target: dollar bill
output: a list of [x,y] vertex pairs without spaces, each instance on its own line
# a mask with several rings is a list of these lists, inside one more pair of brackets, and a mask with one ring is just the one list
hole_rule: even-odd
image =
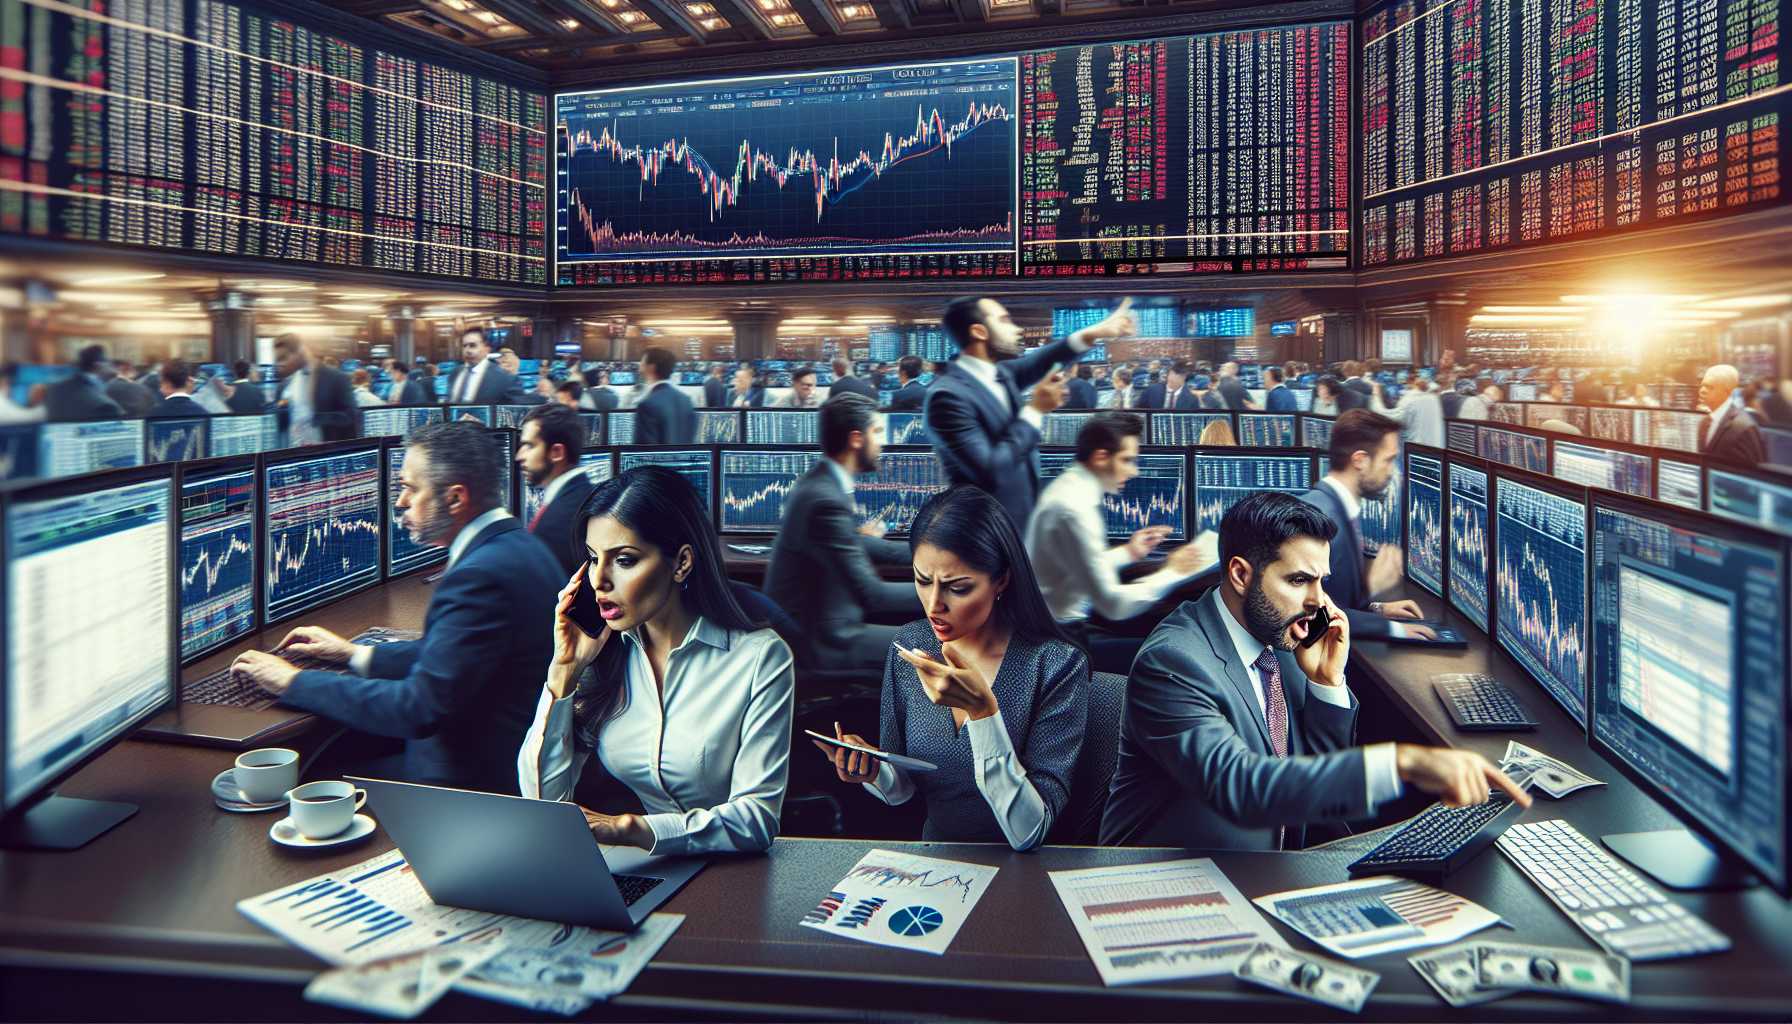
[[658,913],[651,915],[634,932],[626,934],[579,928],[544,945],[512,946],[482,965],[463,988],[516,1004],[561,1013],[576,1013],[594,1000],[605,1000],[625,990],[682,923],[684,915]]
[[1283,993],[1353,1012],[1359,1011],[1380,979],[1378,974],[1325,958],[1259,942],[1254,945],[1234,969],[1234,977]]
[[1482,986],[1525,990],[1622,1004],[1630,1001],[1630,965],[1627,959],[1595,951],[1482,943],[1475,944],[1478,972],[1478,983]]
[[458,980],[499,953],[502,947],[496,943],[478,944],[456,943],[430,948],[354,966],[338,968],[322,973],[305,988],[305,998],[345,1009],[399,1019],[412,1019],[439,1000]]
[[1501,762],[1501,768],[1516,781],[1540,790],[1556,800],[1584,788],[1605,784],[1558,759],[1515,741],[1510,741]]
[[1439,995],[1453,1007],[1463,1007],[1489,1002],[1509,995],[1518,989],[1480,986],[1476,944],[1472,940],[1410,957],[1408,962]]

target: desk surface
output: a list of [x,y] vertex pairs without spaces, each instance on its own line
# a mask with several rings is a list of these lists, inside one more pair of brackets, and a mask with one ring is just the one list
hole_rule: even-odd
[[[1104,989],[1045,873],[1054,870],[1183,857],[1183,850],[1051,848],[1023,855],[999,846],[909,844],[899,847],[1000,866],[1000,873],[946,956],[937,958],[826,937],[797,925],[804,912],[874,844],[848,840],[780,839],[769,856],[723,860],[709,867],[665,907],[688,916],[679,932],[618,1004],[643,1012],[857,1015],[880,1013],[1043,1019],[1181,1018],[1261,1014],[1267,1006],[1309,1020],[1324,1010],[1222,979]],[[264,980],[296,987],[318,969],[318,962],[236,914],[237,900],[373,856],[391,846],[385,832],[334,856],[278,848],[265,835],[277,815],[235,815],[216,810],[207,793],[210,778],[232,762],[228,752],[131,741],[96,761],[62,788],[66,795],[133,801],[141,813],[82,849],[68,853],[0,852],[0,964],[15,981],[42,967]],[[1640,966],[1626,1018],[1785,1017],[1784,971],[1792,961],[1792,908],[1766,890],[1743,893],[1677,894],[1679,901],[1730,935],[1735,948],[1728,954]],[[1562,712],[1530,700],[1543,729],[1519,737],[1611,783],[1558,802],[1540,799],[1527,818],[1566,817],[1589,835],[1672,825],[1667,814],[1586,749]],[[1478,638],[1468,651],[1438,653],[1363,643],[1352,672],[1406,704],[1417,728],[1497,756],[1509,735],[1456,737],[1425,683],[1433,672],[1485,670],[1518,681],[1517,668]],[[1486,933],[1497,939],[1586,948],[1591,945],[1500,855],[1490,850],[1447,884],[1503,915],[1515,930]],[[1218,864],[1247,897],[1343,879],[1351,854],[1320,851],[1290,854],[1217,853]],[[1434,1019],[1450,1013],[1398,955],[1363,962],[1383,976],[1366,1012],[1376,1018]],[[1564,1001],[1515,998],[1475,1009],[1475,1018],[1612,1016],[1613,1008]],[[420,583],[404,580],[357,599],[363,612],[397,625]],[[1312,945],[1283,929],[1296,949]],[[516,1015],[492,1003],[490,1016]]]

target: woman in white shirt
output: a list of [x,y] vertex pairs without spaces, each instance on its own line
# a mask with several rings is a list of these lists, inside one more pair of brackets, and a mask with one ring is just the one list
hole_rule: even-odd
[[556,616],[556,651],[533,724],[517,758],[521,793],[526,797],[567,801],[593,752],[608,775],[631,790],[646,812],[614,814],[585,808],[586,819],[600,842],[640,847],[656,855],[764,851],[776,836],[787,779],[794,695],[791,652],[775,633],[752,622],[728,589],[716,536],[694,487],[672,469],[649,465],[630,470],[596,489],[582,507],[574,537],[585,563],[562,590]]

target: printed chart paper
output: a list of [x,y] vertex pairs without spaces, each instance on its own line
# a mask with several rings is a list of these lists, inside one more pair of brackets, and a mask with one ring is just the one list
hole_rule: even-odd
[[994,867],[875,849],[866,854],[800,923],[806,927],[870,943],[943,955],[997,872]]
[[1374,877],[1258,897],[1254,902],[1271,915],[1334,954],[1353,959],[1456,941],[1501,921],[1498,915],[1463,897],[1413,881],[1391,876]]

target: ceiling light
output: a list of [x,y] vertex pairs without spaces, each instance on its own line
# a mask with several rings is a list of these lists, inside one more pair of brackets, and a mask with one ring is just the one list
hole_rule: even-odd
[[153,293],[133,293],[93,292],[68,290],[57,293],[59,298],[66,301],[90,304],[159,304],[164,301],[161,295]]
[[1706,301],[1700,305],[1707,307],[1742,310],[1766,308],[1784,305],[1792,305],[1792,295],[1784,294],[1738,296]]
[[101,275],[77,279],[71,282],[72,286],[79,287],[104,286],[161,279],[167,275],[159,272],[147,272],[145,273],[125,273]]
[[1582,313],[1586,311],[1585,307],[1575,306],[1550,306],[1540,305],[1536,306],[1522,305],[1490,305],[1481,308],[1480,312],[1490,314],[1557,314]]
[[717,16],[703,19],[700,23],[701,27],[707,30],[718,30],[727,26],[727,22]]
[[576,31],[580,26],[579,20],[572,18],[564,18],[559,21],[560,26],[568,31]]
[[325,307],[345,312],[364,313],[377,313],[383,311],[383,307],[375,305],[346,303],[327,303]]
[[1584,319],[1577,315],[1554,315],[1532,314],[1521,315],[1477,314],[1470,318],[1470,324],[1519,326],[1540,325],[1580,325]]

